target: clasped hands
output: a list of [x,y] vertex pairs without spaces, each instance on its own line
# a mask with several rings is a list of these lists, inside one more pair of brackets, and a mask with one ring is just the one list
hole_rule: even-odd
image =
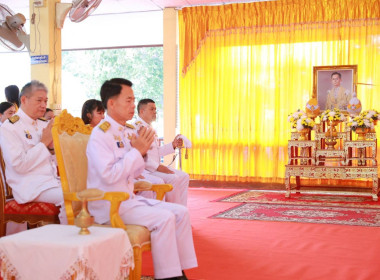
[[140,152],[142,156],[145,156],[147,152],[150,148],[155,138],[155,133],[154,129],[150,128],[143,127],[139,130],[139,134],[137,137],[134,133],[130,141],[131,145],[131,146],[135,148]]

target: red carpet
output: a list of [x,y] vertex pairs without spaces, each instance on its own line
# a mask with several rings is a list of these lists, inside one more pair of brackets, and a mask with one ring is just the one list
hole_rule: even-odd
[[[220,219],[212,219],[206,218],[241,203],[221,202],[212,202],[219,198],[228,196],[236,192],[236,190],[217,189],[189,189],[189,208],[192,220],[194,240],[197,254],[199,267],[186,272],[190,279],[224,280],[249,280],[253,279],[262,280],[307,280],[311,279],[342,280],[366,280],[379,279],[380,267],[378,260],[380,253],[380,228],[373,227],[284,222],[252,221]],[[152,263],[150,253],[144,254],[143,269],[143,275],[153,275]]]
[[369,194],[363,195],[356,195],[344,193],[337,194],[337,192],[332,192],[327,194],[313,193],[305,193],[299,194],[293,193],[290,198],[285,198],[285,191],[274,191],[252,190],[247,191],[241,191],[229,196],[218,199],[216,201],[228,202],[261,203],[267,204],[296,205],[319,206],[330,206],[362,208],[371,208],[380,209],[380,201],[375,202]]
[[380,226],[380,220],[379,216],[380,202],[373,202],[372,197],[360,195],[336,195],[336,193],[331,195],[321,194],[293,194],[290,199],[284,197],[285,192],[279,191],[254,191],[253,190],[239,192],[228,197],[216,200],[226,202],[241,202],[242,204],[231,208],[210,217],[212,218],[238,219],[256,221],[254,220],[292,222],[315,223],[323,223],[362,226]]

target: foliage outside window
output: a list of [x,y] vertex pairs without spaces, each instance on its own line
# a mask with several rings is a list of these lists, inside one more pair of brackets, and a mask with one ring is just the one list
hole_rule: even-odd
[[163,47],[141,47],[139,48],[103,49],[91,50],[69,51],[62,51],[62,107],[67,109],[76,116],[80,116],[81,107],[85,100],[92,98],[100,99],[100,87],[104,81],[112,78],[119,77],[129,79],[134,83],[133,88],[136,99],[136,105],[139,100],[143,98],[152,98],[156,103],[157,109],[158,129],[158,134],[162,136],[163,126]]

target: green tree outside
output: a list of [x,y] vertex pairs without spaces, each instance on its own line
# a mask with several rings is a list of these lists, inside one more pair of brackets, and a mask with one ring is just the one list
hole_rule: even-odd
[[150,98],[154,100],[159,111],[159,117],[162,117],[163,105],[163,47],[142,47],[140,48],[100,49],[94,50],[66,51],[62,52],[62,71],[68,73],[79,80],[83,87],[83,92],[77,94],[84,94],[87,99],[93,98],[100,99],[99,93],[102,83],[106,80],[117,77],[125,78],[132,81],[135,95],[137,101],[143,98]]

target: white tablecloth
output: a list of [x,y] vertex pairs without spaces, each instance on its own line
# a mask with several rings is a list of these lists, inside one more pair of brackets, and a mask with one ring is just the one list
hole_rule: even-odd
[[13,276],[17,279],[49,280],[60,279],[71,279],[71,276],[76,275],[76,279],[123,279],[127,277],[130,269],[134,267],[133,256],[133,251],[127,235],[124,230],[115,228],[99,227],[89,227],[90,235],[78,235],[79,228],[75,226],[63,225],[47,225],[36,229],[29,230],[9,236],[4,237],[0,239],[0,253],[1,271],[2,277],[6,280]]

